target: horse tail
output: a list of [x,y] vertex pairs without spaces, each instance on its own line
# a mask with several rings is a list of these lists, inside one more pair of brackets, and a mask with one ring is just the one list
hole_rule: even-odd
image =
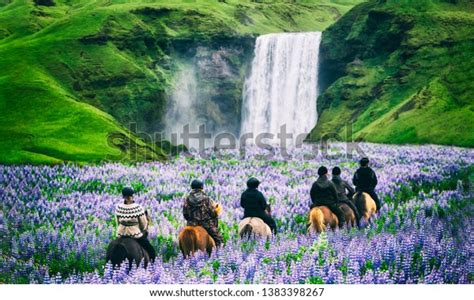
[[360,216],[364,215],[367,209],[366,206],[366,202],[364,197],[363,192],[357,192],[354,197],[355,197],[355,204],[357,211],[358,209],[359,216]]
[[240,236],[243,240],[245,238],[250,239],[253,233],[253,228],[251,224],[250,223],[246,223],[248,224],[245,224],[241,231]]
[[125,247],[120,243],[116,243],[116,244],[109,248],[107,252],[107,261],[111,261],[112,265],[115,266],[119,265],[124,261],[127,259],[128,252],[127,251]]
[[311,227],[315,232],[320,233],[326,230],[326,227],[324,223],[324,215],[322,211],[318,208],[313,208],[310,212],[310,218],[309,222]]
[[213,248],[216,248],[216,245],[214,240],[208,233],[207,237],[208,237],[206,248],[206,252],[207,252],[209,257],[211,256]]
[[184,257],[187,257],[191,254],[197,251],[197,236],[195,230],[191,228],[184,228],[182,232],[179,241],[179,246],[182,252]]

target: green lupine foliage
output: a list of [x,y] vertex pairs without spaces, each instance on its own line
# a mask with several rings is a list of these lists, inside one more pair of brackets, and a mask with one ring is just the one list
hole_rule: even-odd
[[151,240],[151,242],[157,251],[160,256],[162,257],[163,261],[168,261],[172,259],[177,257],[180,253],[178,245],[175,242],[171,237],[157,236],[156,238]]

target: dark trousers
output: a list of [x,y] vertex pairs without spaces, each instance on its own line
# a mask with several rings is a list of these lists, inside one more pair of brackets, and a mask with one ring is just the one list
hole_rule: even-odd
[[354,212],[356,220],[357,226],[360,227],[360,214],[357,209],[353,202],[347,199],[345,200],[339,200],[339,204],[343,204],[341,203],[348,205]]
[[204,223],[201,225],[208,233],[214,240],[217,247],[221,246],[223,243],[223,238],[218,229],[218,223],[216,222],[214,223]]
[[265,213],[253,213],[255,214],[244,215],[244,218],[251,217],[257,217],[263,220],[263,222],[267,224],[270,228],[273,234],[276,234],[277,232],[277,227],[276,223],[273,218],[269,215]]
[[275,221],[272,217],[267,214],[264,214],[259,217],[260,218],[270,227],[270,228],[274,235],[275,234],[277,233],[277,226]]
[[371,197],[374,201],[375,202],[377,211],[379,211],[381,207],[381,203],[379,198],[378,196],[373,189],[357,189],[358,192],[364,192],[370,195]]
[[339,226],[341,229],[346,222],[345,218],[344,213],[339,207],[336,203],[320,202],[322,203],[313,203],[310,208],[312,209],[313,208],[317,206],[327,206],[337,217],[339,222]]
[[381,207],[381,202],[378,196],[375,192],[375,190],[374,192],[373,190],[369,192],[369,194],[373,199],[375,202],[377,211],[379,211]]
[[146,235],[144,235],[136,240],[148,253],[151,261],[154,262],[156,257],[156,252],[154,248],[148,240]]

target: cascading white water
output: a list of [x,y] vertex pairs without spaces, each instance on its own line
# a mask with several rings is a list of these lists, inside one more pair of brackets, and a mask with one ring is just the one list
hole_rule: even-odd
[[[165,135],[165,138],[170,140],[175,144],[183,144],[183,141],[181,137],[185,126],[189,125],[189,132],[197,132],[198,126],[205,123],[205,120],[199,116],[199,103],[197,97],[197,81],[195,71],[193,65],[183,65],[177,75],[175,85],[171,95],[168,110],[166,114],[166,120],[168,120],[164,131]],[[186,145],[187,147],[198,147],[197,141],[190,139]],[[171,136],[176,135],[176,139]]]
[[281,127],[285,124],[287,133],[292,135],[292,139],[285,142],[289,146],[294,145],[298,135],[309,133],[316,124],[317,120],[317,113],[316,109],[319,47],[321,36],[321,32],[306,32],[304,33],[283,33],[262,35],[257,38],[253,62],[251,68],[251,73],[244,84],[242,111],[241,135],[253,132],[254,140],[245,143],[255,143],[255,137],[262,133],[269,133],[274,135],[274,139],[265,139],[264,142],[279,146],[281,141],[277,137]]

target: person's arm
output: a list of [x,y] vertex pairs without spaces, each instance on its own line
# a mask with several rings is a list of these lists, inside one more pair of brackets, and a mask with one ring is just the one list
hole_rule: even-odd
[[335,187],[334,183],[331,182],[330,186],[330,190],[333,198],[335,200],[333,201],[338,201],[339,199],[336,187]]
[[215,206],[212,204],[214,203],[208,196],[206,203],[207,209],[208,209],[210,213],[209,214],[212,218],[216,218],[218,215]]
[[262,195],[264,194],[260,192],[261,204],[261,208],[262,206],[263,210],[266,210],[268,206],[268,204],[264,195]]
[[138,217],[138,220],[140,231],[147,231],[148,229],[148,221],[147,217],[145,213],[144,213]]
[[310,195],[312,203],[315,203],[316,196],[316,192],[317,193],[315,184],[313,184],[310,191]]
[[144,208],[142,207],[139,209],[143,212],[142,213],[139,217],[138,215],[138,227],[139,227],[141,232],[149,230],[148,229],[148,220],[147,215]]
[[356,171],[353,177],[352,181],[355,186],[358,186],[359,184],[358,172]]
[[189,221],[190,217],[189,207],[188,204],[187,199],[186,199],[183,205],[183,215],[186,221]]
[[344,183],[345,187],[348,192],[349,195],[353,195],[355,192],[354,188],[346,181],[344,181]]
[[147,209],[145,209],[145,215],[147,219],[149,225],[151,222],[151,218],[150,214],[149,214]]
[[375,172],[372,170],[372,187],[375,188],[378,183],[378,180]]
[[243,192],[241,196],[240,206],[245,209],[246,209],[247,203],[246,199],[245,198],[245,194],[247,193]]

